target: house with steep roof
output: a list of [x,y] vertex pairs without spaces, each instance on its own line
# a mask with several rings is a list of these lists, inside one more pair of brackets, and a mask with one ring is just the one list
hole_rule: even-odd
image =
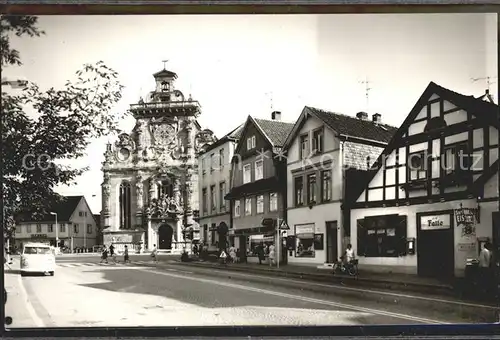
[[256,118],[249,116],[241,130],[241,135],[233,157],[232,162],[230,190],[226,197],[230,201],[231,213],[231,219],[228,230],[229,242],[241,251],[242,256],[246,256],[248,262],[258,262],[256,246],[262,244],[270,245],[276,242],[275,233],[277,220],[286,218],[286,160],[283,155],[282,148],[286,139],[293,127],[293,123],[288,123],[281,121],[281,112],[273,111],[271,120]]
[[207,145],[200,152],[198,158],[199,198],[199,233],[194,238],[213,246],[218,240],[217,228],[221,223],[230,224],[230,204],[225,198],[229,187],[231,171],[231,160],[234,154],[243,126],[242,124],[215,142]]
[[384,272],[401,272],[448,280],[456,277],[463,276],[468,259],[477,258],[486,240],[492,242],[496,251],[500,246],[499,187],[499,147],[500,107],[482,97],[477,98],[457,93],[431,82],[374,164],[371,173],[350,205],[351,211],[351,232],[354,249],[358,256],[360,269],[367,268]]
[[84,196],[64,196],[58,204],[48,209],[48,213],[40,218],[35,218],[28,214],[24,214],[17,217],[15,232],[15,244],[19,249],[24,243],[31,242],[41,242],[48,243],[55,247],[57,239],[60,247],[67,247],[71,249],[80,248],[90,249],[96,244],[97,228],[97,222]]
[[289,263],[304,264],[331,264],[339,258],[350,241],[349,215],[343,205],[346,197],[366,174],[367,170],[383,150],[397,129],[381,122],[381,114],[375,113],[370,121],[366,112],[360,112],[354,117],[306,106],[302,111],[284,145],[286,154],[287,192],[287,222],[289,227],[286,244]]

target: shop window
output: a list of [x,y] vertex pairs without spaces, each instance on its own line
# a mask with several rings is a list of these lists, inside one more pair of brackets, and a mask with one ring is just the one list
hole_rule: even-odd
[[269,249],[269,245],[274,244],[274,237],[271,235],[267,235],[262,234],[258,235],[250,235],[248,239],[247,250],[247,257],[257,257],[258,255],[258,251],[259,247],[263,247],[264,248],[264,252],[267,257],[266,249]]
[[314,224],[310,224],[306,225],[295,225],[295,234],[296,248],[295,257],[315,257],[314,239]]
[[382,216],[371,216],[357,220],[358,242],[358,255],[369,257],[396,257],[404,255],[406,251],[407,221],[407,217],[399,215],[386,215]]
[[301,176],[299,177],[295,177],[294,182],[295,203],[295,206],[302,206],[304,202],[303,201],[303,177]]
[[423,180],[427,178],[427,160],[425,151],[418,151],[420,152],[413,153],[408,155],[408,159],[407,166],[409,177],[408,177],[410,181],[416,181]]

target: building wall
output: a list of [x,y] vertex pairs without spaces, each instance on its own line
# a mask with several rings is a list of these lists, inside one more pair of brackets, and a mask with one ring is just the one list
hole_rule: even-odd
[[[87,248],[93,247],[96,243],[97,227],[91,211],[88,205],[84,199],[82,199],[73,213],[71,217],[70,222],[72,223],[71,230],[68,230],[68,235],[73,238],[73,247],[83,247],[85,244]],[[84,224],[91,225],[91,233],[84,233]],[[78,232],[75,232],[75,225],[78,224]],[[83,216],[80,216],[80,212],[81,212]]]
[[[251,228],[262,227],[262,220],[265,218],[283,218],[285,208],[282,193],[278,192],[277,195],[277,199],[278,211],[270,211],[270,193],[268,192],[263,194],[264,198],[264,206],[263,213],[257,214],[257,204],[255,195],[248,196],[246,197],[251,199],[251,215],[245,215],[245,198],[238,199],[240,202],[240,216],[236,216],[233,210],[233,229],[244,229]],[[234,201],[237,200],[233,200],[233,208],[234,206]]]
[[[478,204],[476,199],[469,199],[467,200],[461,200],[429,204],[414,205],[394,207],[386,207],[355,209],[351,210],[351,234],[353,249],[358,255],[357,231],[357,220],[369,216],[396,214],[407,215],[407,238],[416,238],[416,247],[415,255],[407,255],[399,257],[368,257],[358,256],[360,270],[387,271],[417,274],[417,260],[418,252],[427,250],[419,248],[419,241],[417,237],[417,213],[430,213],[434,211],[442,211],[456,209],[460,208],[460,203],[465,208],[476,208]],[[465,264],[466,258],[477,258],[479,249],[478,238],[487,237],[491,239],[492,235],[492,213],[498,210],[498,202],[480,202],[480,223],[476,224],[476,236],[462,237],[461,228],[456,226],[455,214],[453,228],[454,228],[455,260],[455,276],[464,276]],[[474,242],[475,248],[465,251],[460,248],[459,244],[468,244]]]

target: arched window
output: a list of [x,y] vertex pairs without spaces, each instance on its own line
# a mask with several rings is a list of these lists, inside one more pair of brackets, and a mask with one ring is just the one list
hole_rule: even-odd
[[159,198],[166,194],[168,196],[172,197],[173,195],[173,186],[171,181],[169,180],[162,180],[158,183],[157,188],[157,197]]
[[167,92],[170,91],[170,84],[168,82],[164,81],[161,84],[161,89],[163,92]]
[[120,229],[131,229],[132,225],[131,201],[131,188],[130,183],[126,182],[122,182],[120,186],[119,198],[120,218]]

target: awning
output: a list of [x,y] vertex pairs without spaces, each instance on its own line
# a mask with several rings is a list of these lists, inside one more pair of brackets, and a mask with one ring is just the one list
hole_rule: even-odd
[[275,228],[272,226],[263,226],[261,227],[257,227],[241,229],[232,229],[232,235],[237,236],[241,236],[260,235],[271,234],[275,232]]
[[237,187],[232,188],[230,192],[224,197],[227,200],[235,199],[240,198],[244,196],[257,194],[266,192],[275,191],[280,191],[280,184],[277,177],[273,176],[273,177],[263,179],[255,182],[247,183]]

